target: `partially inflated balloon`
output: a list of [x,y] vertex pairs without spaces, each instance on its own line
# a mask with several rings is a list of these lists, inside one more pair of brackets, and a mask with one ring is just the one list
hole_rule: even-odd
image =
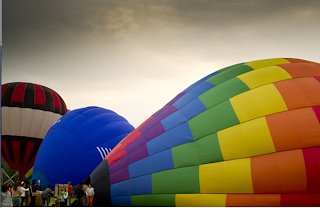
[[66,113],[67,109],[63,100],[55,91],[44,86],[30,83],[19,82],[15,82],[2,85],[2,155],[7,162],[10,168],[18,170],[21,178],[27,173],[33,165],[37,151],[42,141],[50,127],[63,115]]
[[32,175],[32,179],[40,180],[42,189],[44,189],[50,184],[52,188],[56,184],[65,184],[71,181],[74,185],[84,181],[114,147],[135,128],[124,118],[113,111],[98,107],[87,107],[68,112],[51,127],[39,149],[34,166]]
[[261,206],[320,206],[320,123],[320,64],[292,58],[275,58],[238,64],[220,70],[211,74],[195,83],[178,95],[161,109],[154,114],[118,144],[113,150],[91,174],[87,180],[95,189],[94,205],[99,206]]

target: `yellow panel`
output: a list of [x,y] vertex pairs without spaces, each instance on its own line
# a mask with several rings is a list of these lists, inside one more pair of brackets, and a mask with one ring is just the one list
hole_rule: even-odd
[[226,200],[227,194],[176,194],[175,201],[177,207],[225,207],[226,205]]
[[265,117],[260,118],[256,119],[222,130],[217,133],[220,146],[221,150],[224,160],[229,160],[254,156],[271,153],[275,152],[275,148],[269,130]]
[[253,68],[254,69],[258,69],[269,66],[272,66],[280,64],[291,63],[287,60],[282,58],[275,58],[273,59],[268,59],[253,61],[247,63],[244,65],[247,65]]
[[242,128],[246,143],[250,151],[250,156],[254,156],[271,153],[275,152],[275,148],[265,117],[261,117],[261,118],[256,119],[242,124]]
[[257,118],[267,115],[273,114],[279,112],[286,111],[287,109],[286,105],[281,95],[278,91],[276,87],[271,83],[240,94],[230,99],[230,101],[236,114],[238,118],[241,123]]
[[251,89],[267,84],[278,81],[283,80],[289,79],[293,78],[282,68],[277,66],[267,66],[269,67],[265,67],[258,70],[254,70],[244,74],[237,76],[240,79]]
[[250,158],[243,158],[245,159],[240,159],[209,164],[201,165],[199,167],[200,192],[201,193],[253,193],[253,190],[251,176],[251,171]]

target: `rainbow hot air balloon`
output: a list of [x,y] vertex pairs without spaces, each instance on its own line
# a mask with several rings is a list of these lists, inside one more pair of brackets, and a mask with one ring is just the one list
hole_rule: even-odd
[[209,75],[187,88],[120,142],[94,171],[90,175],[87,180],[95,189],[94,206],[245,206],[320,206],[320,123],[320,64],[293,58],[276,58],[238,64],[220,70]]
[[88,107],[77,109],[69,112],[57,121],[50,129],[45,137],[43,142],[40,147],[35,161],[32,176],[32,180],[40,180],[42,189],[44,189],[50,184],[52,188],[56,184],[67,184],[69,181],[74,185],[78,184],[86,179],[89,175],[100,163],[115,146],[125,137],[135,129],[125,118],[110,110],[93,106]]
[[58,93],[47,87],[35,84],[22,82],[15,82],[2,85],[2,155],[7,162],[10,168],[18,170],[21,178],[32,168],[36,154],[40,145],[48,130],[60,117],[66,113],[66,106],[63,100]]

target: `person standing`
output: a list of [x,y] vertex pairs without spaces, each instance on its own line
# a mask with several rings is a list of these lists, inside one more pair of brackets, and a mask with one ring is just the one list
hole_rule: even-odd
[[71,182],[68,182],[68,199],[66,202],[66,206],[68,206],[67,203],[67,201],[69,201],[69,206],[71,206],[71,199],[73,191],[73,186],[72,188]]
[[77,204],[76,206],[85,206],[85,194],[83,188],[84,182],[81,182],[79,187],[78,187],[76,192]]
[[87,202],[88,200],[89,207],[93,207],[93,202],[94,192],[94,188],[90,185],[92,184],[89,184],[87,189],[86,190]]
[[20,196],[21,196],[23,192],[22,190],[19,182],[16,182],[13,187],[12,190],[12,198],[13,206],[15,207],[19,207],[20,205]]
[[67,196],[68,198],[68,193],[66,189],[62,190],[61,193],[60,206],[66,206]]
[[5,185],[3,185],[1,191],[1,207],[12,207],[13,205],[11,194],[9,191],[9,187]]
[[29,188],[26,188],[26,184],[23,182],[21,182],[22,187],[21,185],[20,189],[21,188],[23,192],[21,195],[21,202],[20,206],[25,206],[23,204],[25,200],[26,192],[30,191],[29,190]]
[[49,204],[48,195],[54,196],[52,190],[51,191],[49,187],[44,191],[43,191],[41,195],[42,201],[42,207],[46,206],[45,205],[45,202],[47,202],[47,206],[49,207]]
[[88,187],[84,182],[83,184],[83,188],[84,194],[83,199],[84,197],[84,206],[88,206],[88,202],[87,198],[85,194],[86,194],[86,191]]
[[35,206],[36,193],[37,187],[36,189],[36,184],[33,180],[31,188],[31,201],[30,206],[33,207]]

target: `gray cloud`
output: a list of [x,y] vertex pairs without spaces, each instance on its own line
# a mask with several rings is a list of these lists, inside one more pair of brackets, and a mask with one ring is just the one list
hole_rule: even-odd
[[295,0],[173,0],[67,0],[49,0],[45,1],[35,0],[12,0],[3,2],[3,83],[14,81],[27,81],[45,85],[57,91],[70,105],[71,109],[92,105],[96,105],[114,110],[130,120],[134,120],[136,126],[185,88],[204,76],[223,67],[242,62],[273,57],[294,57],[319,62],[319,37],[320,29],[317,25],[320,18],[320,1],[316,0],[295,1]]

